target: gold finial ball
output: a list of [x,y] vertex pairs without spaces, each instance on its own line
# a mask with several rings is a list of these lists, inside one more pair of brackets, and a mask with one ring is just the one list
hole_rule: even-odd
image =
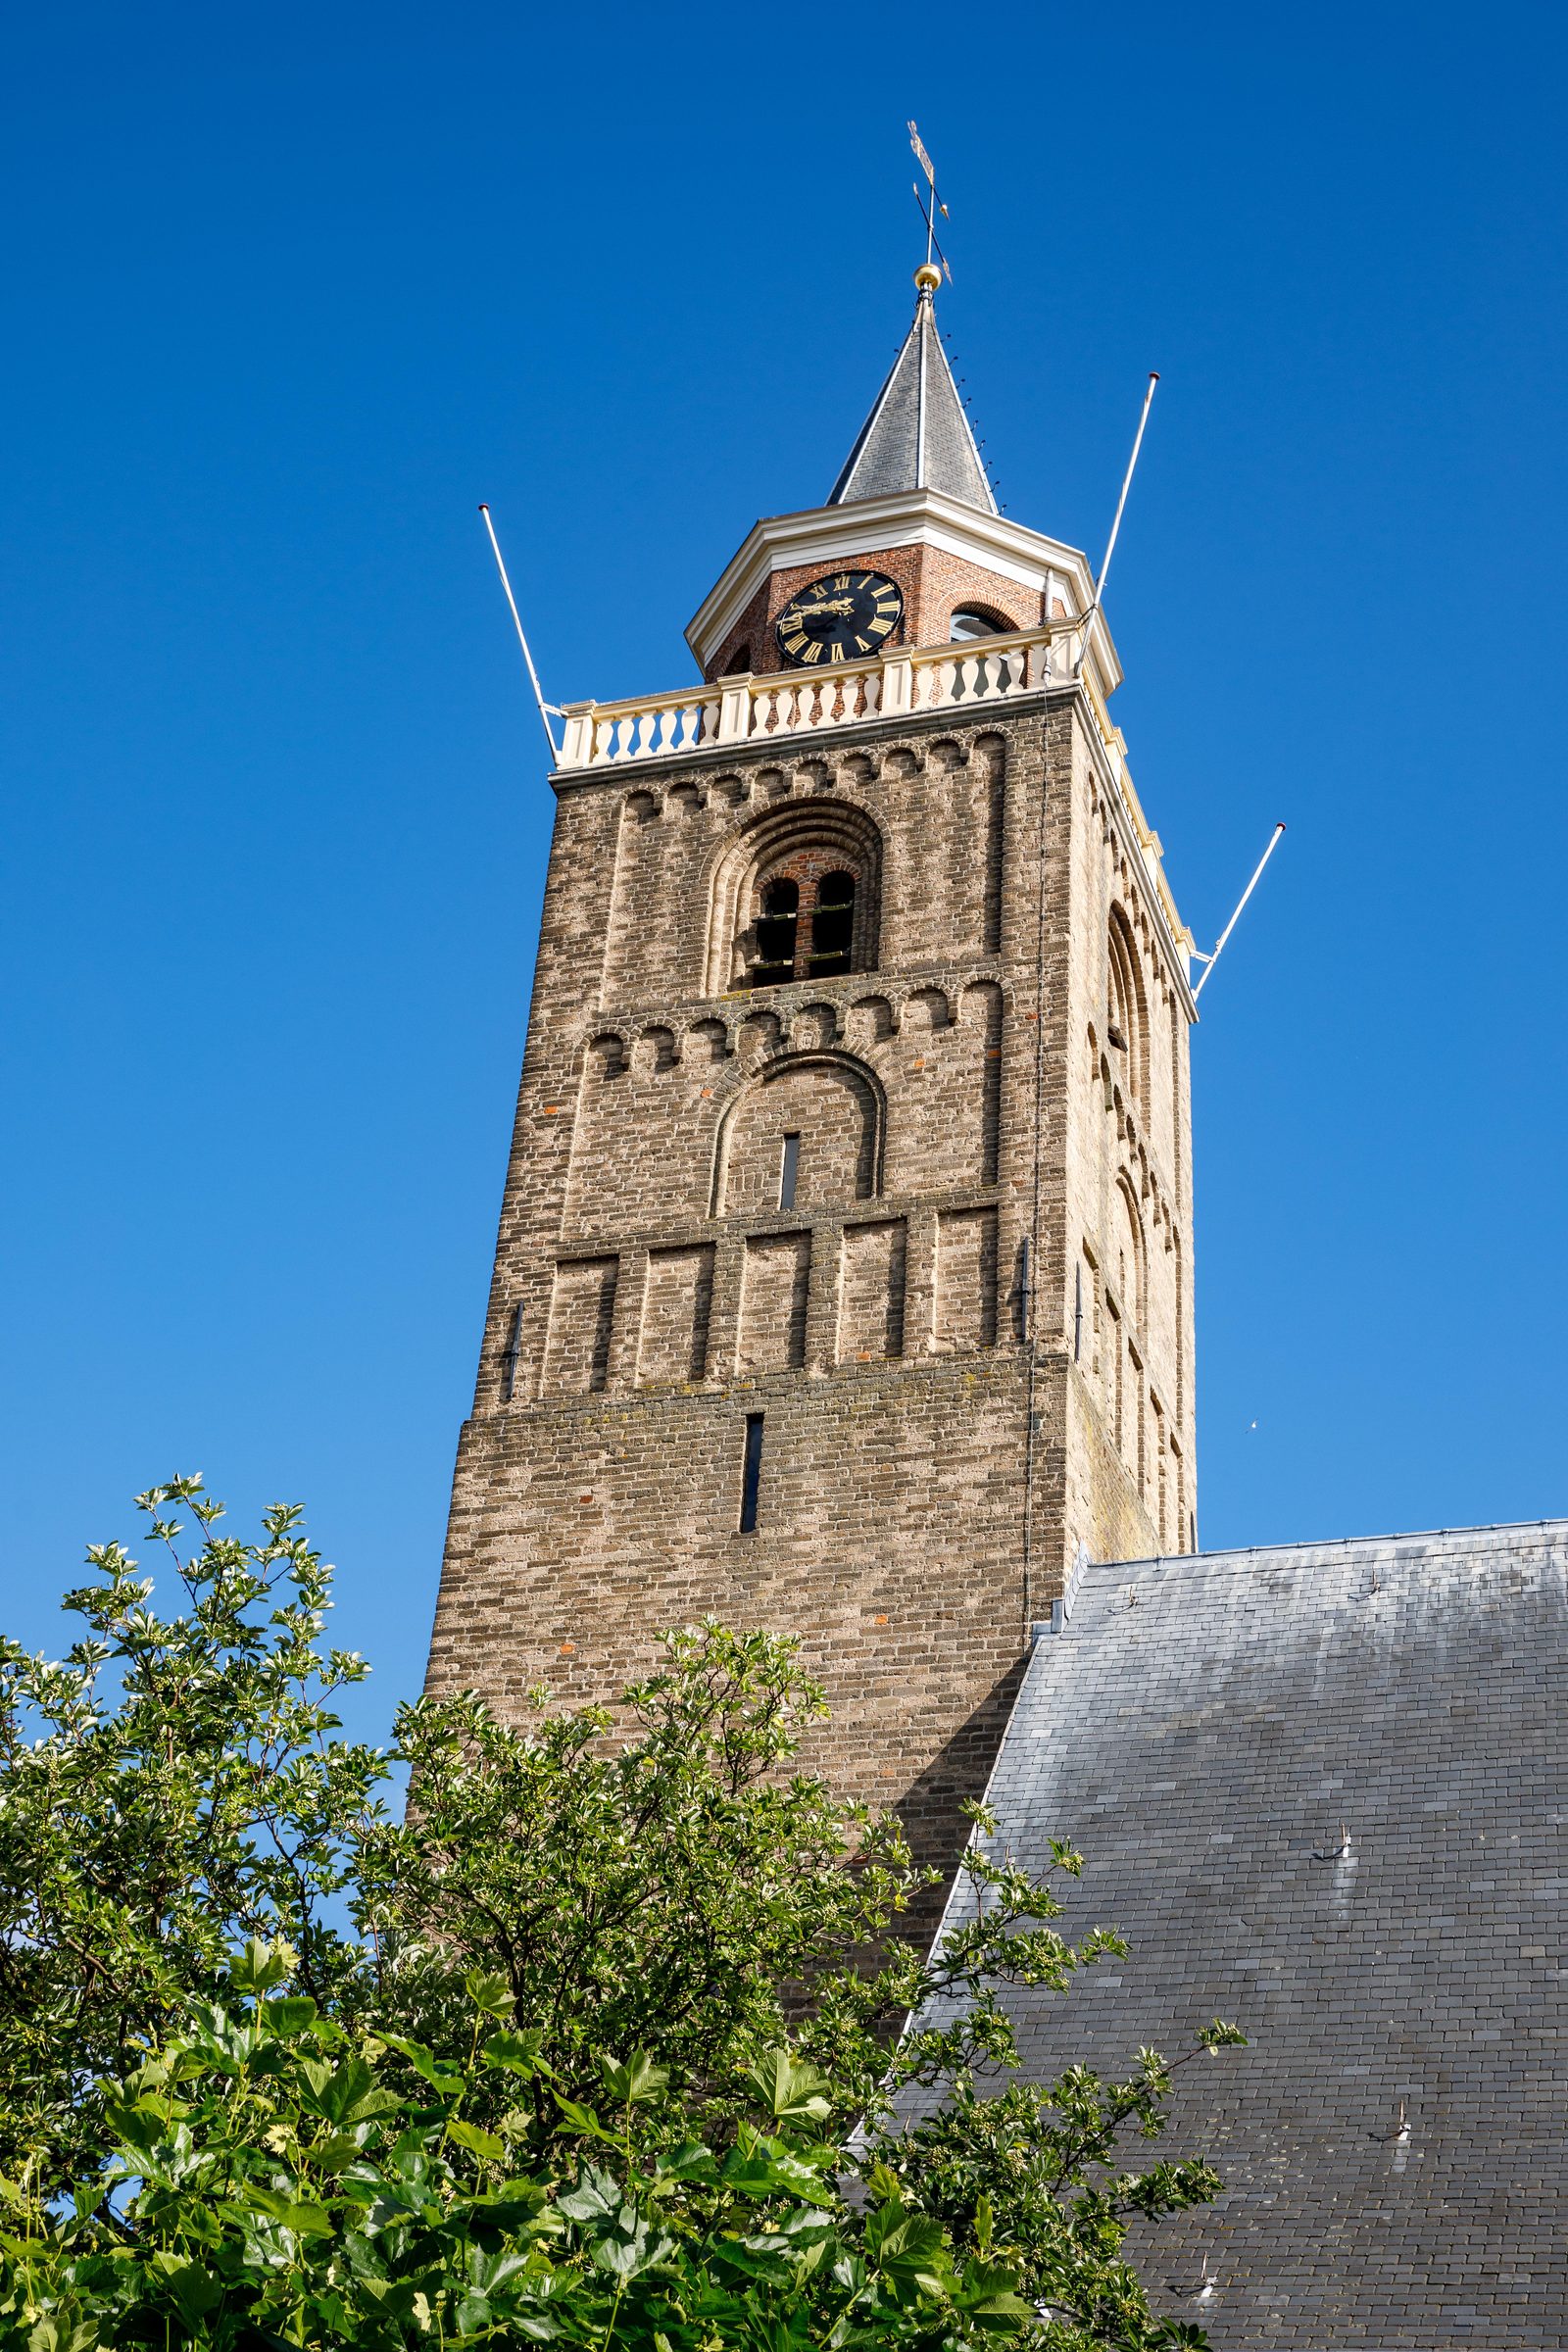
[[939,270],[930,263],[920,265],[913,274],[913,281],[917,289],[922,293],[935,293],[941,286],[941,274]]

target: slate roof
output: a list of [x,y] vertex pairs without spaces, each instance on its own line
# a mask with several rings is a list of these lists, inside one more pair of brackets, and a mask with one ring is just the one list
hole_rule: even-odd
[[922,289],[907,336],[827,500],[829,506],[925,488],[936,490],[994,514],[998,509],[936,325],[932,295]]
[[[1141,2043],[1174,2055],[1216,2013],[1242,2026],[1250,2043],[1183,2073],[1164,2143],[1133,2142],[1129,2162],[1165,2150],[1208,2153],[1228,2184],[1219,2204],[1160,2226],[1130,2246],[1160,2309],[1199,2322],[1220,2352],[1334,2346],[1337,2352],[1501,2351],[1568,2344],[1568,2051],[1565,2034],[1568,1790],[1563,1735],[1568,1521],[1091,1567],[1064,1629],[1039,1638],[994,1775],[990,1798],[1015,1858],[1044,1868],[1051,1835],[1070,1837],[1088,1858],[1061,1926],[1115,1925],[1130,1939],[1130,1957],[1085,1972],[1066,1998],[1018,1992],[1010,2000],[1030,2075],[1047,2081],[1075,2060],[1121,2072]],[[1220,2283],[1200,2303],[1190,2298],[1205,2255]]]

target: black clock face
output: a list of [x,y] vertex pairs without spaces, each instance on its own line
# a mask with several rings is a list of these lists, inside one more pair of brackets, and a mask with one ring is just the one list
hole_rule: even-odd
[[777,641],[786,663],[800,665],[855,661],[880,653],[903,615],[903,597],[898,585],[884,574],[862,570],[844,570],[819,578],[796,594],[775,624]]

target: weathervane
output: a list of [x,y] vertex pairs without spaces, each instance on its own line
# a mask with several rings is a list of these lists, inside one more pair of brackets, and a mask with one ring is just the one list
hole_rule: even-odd
[[911,149],[928,182],[929,201],[915,182],[912,187],[926,226],[927,236],[926,270],[933,270],[933,254],[950,285],[953,281],[953,273],[936,236],[934,223],[936,212],[940,212],[945,220],[950,219],[948,207],[938,197],[932,161],[919,135],[916,124],[912,120],[907,122]]

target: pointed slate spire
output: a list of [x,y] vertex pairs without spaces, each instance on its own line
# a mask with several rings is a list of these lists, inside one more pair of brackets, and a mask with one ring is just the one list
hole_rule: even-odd
[[933,489],[994,514],[999,512],[935,323],[933,295],[941,278],[929,264],[916,270],[917,305],[908,334],[827,501],[830,506],[921,488]]

